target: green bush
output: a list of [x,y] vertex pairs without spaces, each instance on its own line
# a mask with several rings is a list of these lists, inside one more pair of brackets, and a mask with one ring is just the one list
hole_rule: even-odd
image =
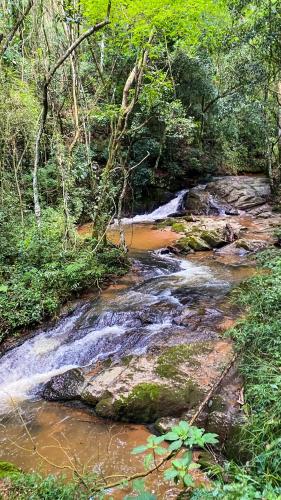
[[22,474],[9,483],[8,482],[9,500],[17,499],[18,500],[88,500],[90,495],[82,488],[81,484],[69,481],[67,483],[63,477],[50,476],[44,478],[36,474]]
[[24,231],[18,227],[14,227],[19,236],[17,238],[14,233],[7,235],[6,245],[12,245],[13,250],[9,259],[2,259],[2,265],[0,273],[0,327],[1,335],[0,339],[23,328],[30,327],[55,314],[66,300],[86,289],[91,289],[100,285],[105,278],[124,273],[127,267],[124,257],[120,250],[113,246],[104,247],[99,252],[94,250],[96,242],[90,238],[84,239],[80,238],[73,232],[73,240],[71,244],[66,245],[64,236],[65,230],[63,217],[61,213],[49,209],[44,214],[40,233],[33,221]]

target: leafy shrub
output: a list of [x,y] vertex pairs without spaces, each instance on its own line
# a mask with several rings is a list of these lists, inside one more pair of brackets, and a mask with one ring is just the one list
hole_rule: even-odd
[[[62,214],[50,209],[44,213],[40,235],[35,224],[31,223],[27,229],[20,231],[18,238],[13,232],[6,244],[14,246],[9,259],[4,259],[0,274],[0,327],[2,340],[7,335],[26,327],[30,327],[55,314],[63,303],[73,295],[78,295],[82,290],[94,288],[100,285],[105,278],[114,275],[122,274],[126,269],[126,264],[123,254],[116,248],[111,245],[99,252],[94,251],[96,242],[90,238],[82,239],[73,233],[74,242],[66,247],[64,238],[65,228]],[[18,227],[14,231],[19,231]]]

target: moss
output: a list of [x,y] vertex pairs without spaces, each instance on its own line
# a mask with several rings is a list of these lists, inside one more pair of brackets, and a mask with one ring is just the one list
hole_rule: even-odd
[[170,227],[174,224],[177,224],[179,221],[179,219],[172,218],[168,218],[163,221],[161,221],[156,224],[156,228],[161,229],[165,228]]
[[17,466],[12,463],[4,461],[0,461],[0,479],[2,479],[6,477],[14,477],[20,474],[22,472],[21,471]]
[[172,225],[172,230],[178,233],[183,233],[185,232],[186,228],[185,224],[181,223],[182,222],[177,222]]
[[214,248],[218,248],[222,246],[226,243],[225,241],[219,233],[218,231],[214,230],[205,230],[201,232],[201,237],[210,247]]
[[202,390],[189,380],[184,387],[177,389],[164,385],[153,383],[141,383],[134,387],[128,396],[122,396],[114,401],[109,398],[100,401],[96,408],[96,413],[100,416],[117,420],[141,423],[151,423],[163,416],[173,415],[178,416],[184,411],[192,407],[202,399],[203,395]]
[[133,355],[126,355],[128,356],[124,356],[121,360],[122,364],[126,366],[130,366],[129,365],[131,361],[134,357]]
[[105,418],[113,419],[115,415],[114,414],[113,400],[112,396],[107,398],[101,399],[97,404],[95,408],[95,411],[97,415]]
[[252,250],[251,245],[252,244],[248,241],[242,239],[238,239],[240,240],[236,241],[236,246],[237,248],[241,248],[247,251],[251,251]]
[[199,362],[193,357],[200,354],[209,352],[211,348],[209,344],[200,342],[201,343],[197,343],[186,345],[180,345],[173,347],[169,348],[159,357],[157,361],[157,365],[155,370],[157,374],[162,378],[172,379],[177,380],[181,380],[183,377],[180,372],[180,367],[183,363],[187,363],[193,367],[199,367]]
[[198,236],[192,235],[190,235],[180,239],[177,243],[177,246],[182,250],[187,251],[191,249],[191,250],[198,251],[203,251],[210,250],[210,246],[203,240]]

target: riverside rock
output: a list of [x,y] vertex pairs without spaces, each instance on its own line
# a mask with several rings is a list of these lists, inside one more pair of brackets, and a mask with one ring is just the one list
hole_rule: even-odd
[[[269,181],[266,177],[242,176],[228,176],[215,179],[207,184],[195,187],[190,190],[185,202],[185,208],[187,212],[200,215],[219,215],[223,214],[232,215],[238,215],[240,211],[252,211],[255,216],[254,208],[259,216],[263,217],[268,217],[270,213],[270,209],[267,203],[271,194]],[[256,207],[263,207],[260,210]]]
[[47,382],[42,393],[43,398],[50,401],[63,400],[71,400],[79,398],[82,391],[85,380],[81,369],[72,369],[59,375],[52,377],[49,382]]

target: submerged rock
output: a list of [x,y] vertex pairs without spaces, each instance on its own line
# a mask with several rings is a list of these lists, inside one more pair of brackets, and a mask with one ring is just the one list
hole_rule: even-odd
[[71,400],[79,398],[84,387],[85,379],[82,370],[78,369],[72,369],[64,373],[51,378],[49,382],[47,382],[43,390],[42,395],[43,398],[50,401]]

